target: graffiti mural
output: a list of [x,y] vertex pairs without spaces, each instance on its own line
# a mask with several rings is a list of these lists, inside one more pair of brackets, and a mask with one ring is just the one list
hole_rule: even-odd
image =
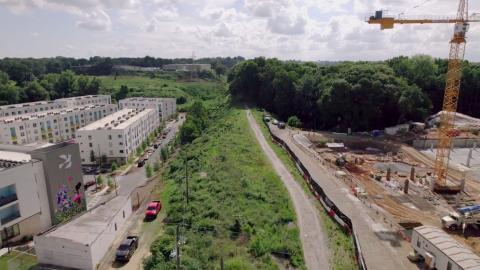
[[[80,193],[80,188],[82,187],[82,183],[78,182],[73,188],[70,183],[71,183],[73,179],[72,177],[67,177],[67,185],[58,186],[58,191],[56,195],[56,206],[55,213],[56,225],[66,221],[79,214],[87,209],[86,205],[86,201]],[[75,196],[73,198],[69,194],[69,188]]]

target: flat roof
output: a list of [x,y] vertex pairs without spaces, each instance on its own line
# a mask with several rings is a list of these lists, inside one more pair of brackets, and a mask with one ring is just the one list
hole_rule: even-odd
[[47,237],[54,237],[66,239],[86,245],[92,245],[95,241],[108,227],[114,217],[123,207],[127,201],[126,197],[118,196],[90,211],[88,211],[78,217],[59,226],[52,228],[53,229],[42,236]]
[[[100,127],[103,131],[109,127],[113,130],[119,130],[123,129],[127,127],[136,121],[140,118],[146,115],[155,109],[142,108],[142,109],[131,108],[127,108],[116,112],[103,118],[78,130],[81,131],[96,130]],[[115,124],[117,123],[119,124],[116,127]],[[124,121],[121,123],[119,122]]]
[[38,101],[36,102],[32,102],[22,103],[7,105],[0,106],[0,110],[10,109],[15,108],[22,108],[26,107],[40,105],[53,104],[62,105],[58,103],[55,103],[55,101]]
[[30,154],[12,151],[10,151],[0,150],[0,160],[5,160],[17,162],[27,161],[27,162],[31,160],[31,156]]
[[325,145],[329,148],[343,148],[344,146],[344,144],[342,143],[328,143]]
[[62,108],[60,109],[56,109],[45,111],[34,112],[17,115],[8,116],[2,117],[0,117],[0,122],[12,120],[15,122],[24,121],[24,119],[28,120],[42,118],[39,116],[45,117],[55,115],[55,113],[59,113],[59,115],[61,115],[69,113],[75,111],[81,111],[82,109],[86,111],[97,108],[111,106],[115,106],[115,104],[88,104],[86,105],[74,106]]
[[66,98],[56,99],[56,101],[61,100],[74,100],[89,99],[99,97],[107,97],[105,96],[112,97],[109,95],[87,95],[85,96],[72,97]]
[[433,244],[454,262],[458,265],[465,270],[480,270],[480,257],[448,235],[446,232],[439,228],[431,226],[423,226],[414,228],[420,235]]
[[175,101],[175,98],[146,98],[138,97],[135,97],[131,98],[127,98],[120,100],[120,102],[125,101],[161,101],[165,100],[174,99]]

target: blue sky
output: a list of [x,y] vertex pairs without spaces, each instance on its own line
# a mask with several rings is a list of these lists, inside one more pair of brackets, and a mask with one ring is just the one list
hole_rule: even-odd
[[[447,58],[449,49],[448,41],[454,29],[452,24],[414,26],[410,25],[396,25],[394,30],[381,31],[378,25],[369,25],[364,20],[366,15],[380,9],[386,9],[394,15],[403,12],[407,15],[455,15],[458,4],[457,0],[431,0],[416,8],[412,8],[425,0],[208,0],[0,0],[0,57],[49,57],[58,56],[81,57],[100,56],[123,57],[142,57],[146,55],[165,58],[188,57],[195,51],[197,57],[228,56],[240,55],[249,58],[258,56],[275,57],[283,59],[320,60],[382,60],[401,55],[430,54],[435,57]],[[466,57],[469,61],[480,61],[480,26],[472,24]],[[470,1],[470,13],[480,12],[480,1]]]

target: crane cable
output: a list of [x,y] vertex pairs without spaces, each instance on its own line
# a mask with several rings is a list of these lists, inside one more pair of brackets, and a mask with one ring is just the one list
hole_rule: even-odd
[[404,12],[398,14],[397,16],[404,15],[404,14],[409,12],[416,8],[417,8],[426,3],[431,1],[432,0],[427,0],[417,5],[413,6],[414,7]]

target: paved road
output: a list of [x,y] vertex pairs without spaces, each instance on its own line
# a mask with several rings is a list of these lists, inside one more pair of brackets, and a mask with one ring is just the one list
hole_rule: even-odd
[[[146,182],[147,179],[145,173],[144,166],[136,171],[125,175],[116,177],[117,184],[118,190],[118,195],[121,196],[127,197],[135,187],[142,184]],[[150,162],[153,163],[157,157],[160,157],[160,148],[166,145],[170,139],[174,137],[176,132],[178,132],[179,127],[185,120],[185,115],[180,114],[184,116],[182,120],[168,124],[166,128],[171,127],[172,129],[164,140],[159,148],[154,151],[149,159]],[[101,196],[87,196],[87,205],[91,208],[108,200],[114,196],[114,193],[110,194],[105,194]],[[84,181],[93,180],[93,175],[84,175]],[[91,191],[94,187],[92,187],[87,190],[87,194]]]
[[271,125],[271,129],[274,134],[287,143],[290,148],[300,160],[305,167],[310,173],[312,177],[324,190],[329,199],[334,202],[339,209],[351,219],[356,233],[357,233],[360,245],[368,270],[400,269],[418,270],[419,268],[405,257],[412,250],[409,246],[410,244],[399,237],[398,233],[383,223],[372,217],[370,210],[353,195],[351,191],[344,182],[331,176],[325,168],[296,144],[292,140],[287,129],[280,130],[278,127]]
[[247,110],[247,116],[251,126],[265,154],[277,173],[281,178],[289,193],[295,208],[305,258],[307,269],[321,269],[323,270],[330,269],[328,255],[329,254],[326,243],[324,233],[319,223],[319,214],[317,209],[312,201],[301,187],[299,183],[295,181],[293,177],[273,151],[264,137],[260,128],[253,117],[248,115],[251,111]]

